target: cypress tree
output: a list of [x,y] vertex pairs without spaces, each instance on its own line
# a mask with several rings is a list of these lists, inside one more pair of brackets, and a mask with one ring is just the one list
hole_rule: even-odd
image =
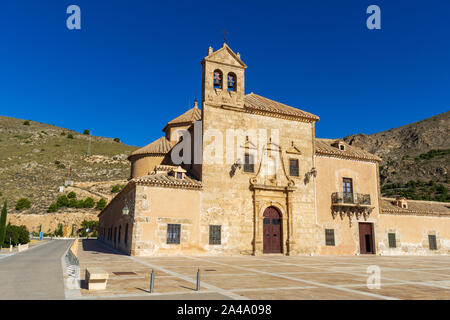
[[6,229],[7,211],[7,201],[5,200],[1,213],[0,220],[0,246],[2,246],[4,242],[6,234]]

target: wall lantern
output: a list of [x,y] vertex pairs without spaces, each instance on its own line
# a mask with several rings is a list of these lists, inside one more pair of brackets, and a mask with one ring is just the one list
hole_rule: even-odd
[[124,215],[128,215],[129,213],[129,209],[127,205],[125,205],[122,210],[122,214]]

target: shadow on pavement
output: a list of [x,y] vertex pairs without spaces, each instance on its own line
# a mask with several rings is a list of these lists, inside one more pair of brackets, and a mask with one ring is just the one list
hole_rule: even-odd
[[90,251],[94,253],[104,253],[108,254],[125,255],[124,253],[119,252],[114,249],[109,249],[106,245],[102,244],[99,240],[95,239],[83,239],[82,242],[83,251]]

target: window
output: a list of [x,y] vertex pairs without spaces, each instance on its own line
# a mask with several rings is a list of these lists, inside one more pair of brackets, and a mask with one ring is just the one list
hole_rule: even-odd
[[214,71],[213,76],[213,87],[216,89],[222,89],[222,85],[223,75],[221,71],[217,69],[217,70]]
[[181,225],[179,224],[168,224],[167,227],[167,244],[180,244],[180,237]]
[[228,84],[227,87],[228,87],[228,91],[236,91],[236,75],[233,73],[229,73],[227,79]]
[[124,240],[125,244],[127,244],[128,232],[128,224],[127,222],[125,229],[125,235]]
[[117,227],[115,227],[114,230],[114,243],[116,243],[117,239]]
[[182,179],[183,175],[181,172],[177,172],[176,174],[176,178],[178,179]]
[[251,154],[245,154],[244,168],[244,172],[254,172],[254,156]]
[[122,242],[121,241],[121,225],[119,226],[118,237],[118,243]]
[[396,248],[396,234],[394,233],[388,233],[389,247],[390,248]]
[[299,176],[299,164],[298,159],[290,159],[289,162],[289,166],[290,176]]
[[343,178],[343,192],[346,193],[353,193],[353,188],[352,179],[350,178]]
[[354,203],[353,194],[353,188],[352,179],[350,178],[343,178],[343,199],[344,203]]
[[335,242],[334,229],[325,229],[326,245],[329,246],[335,246]]
[[340,150],[345,150],[345,146],[342,144],[339,145]]
[[432,250],[437,250],[436,235],[428,235],[429,241],[429,249]]
[[221,243],[221,226],[219,225],[210,225],[209,228],[209,244],[212,245],[220,245]]

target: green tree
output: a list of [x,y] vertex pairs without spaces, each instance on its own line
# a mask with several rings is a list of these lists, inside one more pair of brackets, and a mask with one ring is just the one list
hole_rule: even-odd
[[73,139],[74,138],[72,134],[69,133],[67,136],[68,139]]
[[76,199],[76,193],[72,191],[68,193],[67,197],[70,199]]
[[7,202],[5,199],[4,204],[1,212],[0,221],[0,246],[2,246],[4,242],[6,233],[6,229],[7,211]]
[[49,207],[47,211],[49,213],[53,213],[58,211],[58,205],[56,203],[52,203]]
[[72,198],[70,199],[69,200],[68,207],[71,208],[78,208],[78,203],[79,203],[77,199],[73,198]]
[[22,198],[18,200],[16,204],[15,209],[18,210],[26,209],[31,207],[31,203],[29,199],[25,198]]
[[85,129],[83,133],[85,135],[90,135],[90,131],[87,129]]
[[114,138],[114,141],[119,143],[120,141],[120,139],[118,138]]
[[83,203],[83,207],[86,208],[93,208],[95,206],[95,202],[93,198],[89,197],[85,199]]
[[54,233],[56,237],[57,236],[62,237],[63,235],[63,224],[59,223],[61,224],[58,224],[58,228],[56,229]]
[[25,125],[29,126],[30,125],[30,121],[29,120],[25,120],[23,123],[23,125]]
[[25,226],[19,226],[11,225],[9,222],[6,228],[6,235],[5,240],[7,240],[5,244],[9,245],[9,239],[11,239],[11,244],[14,245],[21,244],[25,244],[29,242],[29,232]]
[[62,195],[57,198],[56,204],[58,208],[63,207],[67,207],[69,204],[69,200],[67,196],[66,195]]
[[81,224],[82,228],[81,232],[81,236],[84,237],[88,235],[89,234],[85,231],[88,229],[89,229],[89,233],[94,233],[96,237],[98,226],[98,221],[92,221],[94,220],[89,221],[87,220],[83,220],[83,221]]
[[106,203],[107,204],[105,199],[101,198],[103,199],[101,199],[98,201],[96,207],[94,208],[98,210],[102,210],[106,207]]
[[123,187],[124,186],[118,185],[114,185],[111,190],[112,193],[117,193],[121,191]]

